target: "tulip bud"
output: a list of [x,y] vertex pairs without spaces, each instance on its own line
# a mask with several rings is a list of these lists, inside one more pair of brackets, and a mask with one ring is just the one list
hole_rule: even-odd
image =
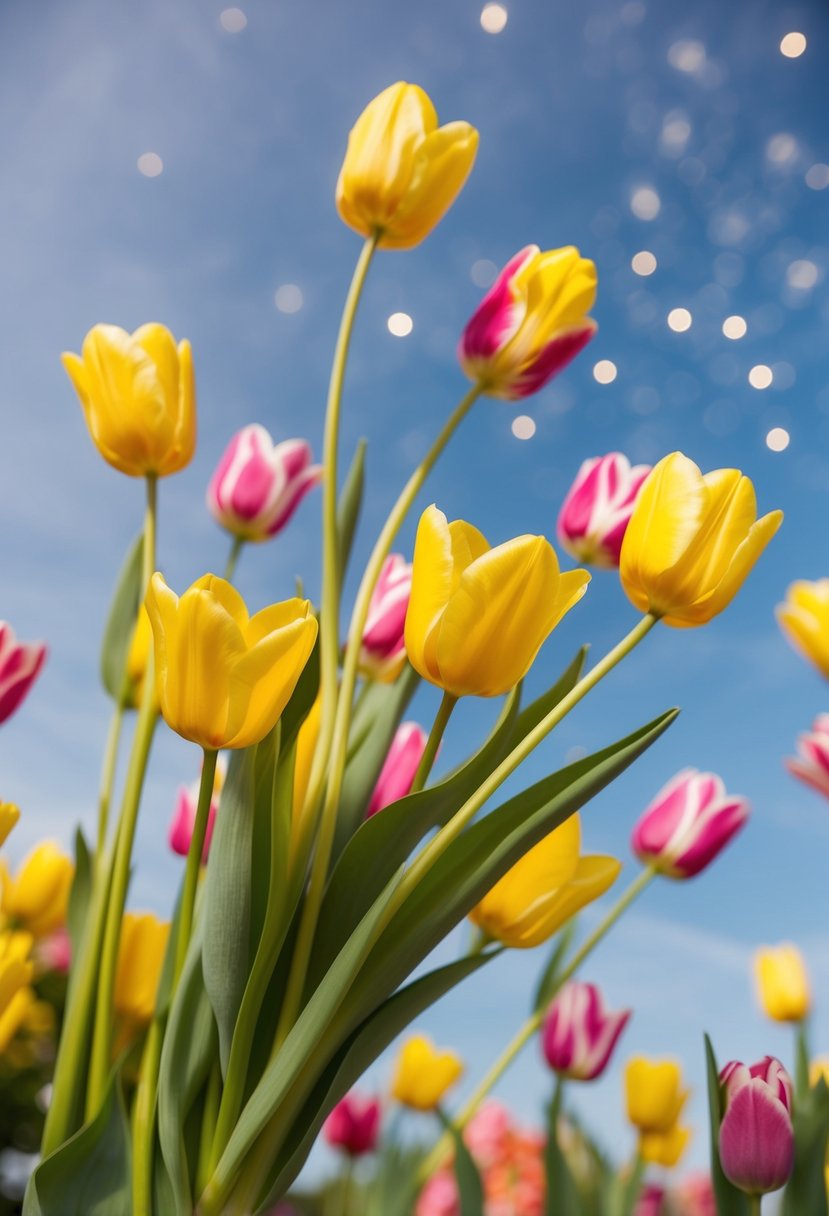
[[557,521],[557,536],[562,546],[578,561],[602,568],[618,568],[623,538],[640,489],[651,470],[647,465],[631,466],[626,456],[614,452],[605,456],[588,459],[582,465],[564,501]]
[[[187,857],[194,829],[197,811],[200,782],[196,781],[188,786],[180,786],[178,793],[174,813],[168,832],[168,839],[171,849],[181,856]],[[226,768],[224,760],[220,757],[217,763],[202,856],[202,864],[206,866]]]
[[20,819],[20,811],[16,804],[0,802],[0,846],[4,844],[10,833]]
[[384,683],[391,683],[398,677],[406,662],[404,630],[412,583],[412,566],[400,555],[392,554],[385,561],[371,598],[360,650],[360,671],[369,678]]
[[60,851],[54,843],[46,842],[35,847],[24,860],[14,877],[10,875],[4,862],[0,861],[0,883],[3,889],[0,904],[3,912],[11,921],[19,924],[37,938],[47,937],[65,924],[68,898],[74,875],[74,866],[70,858]]
[[724,1089],[726,1106],[719,1132],[719,1151],[722,1168],[729,1181],[743,1192],[756,1196],[780,1189],[788,1180],[794,1167],[794,1137],[792,1123],[792,1081],[778,1060],[768,1056],[750,1067],[737,1062],[728,1063],[719,1076]]
[[366,238],[379,234],[379,248],[409,249],[421,242],[440,221],[460,191],[474,163],[478,144],[478,131],[466,122],[453,122],[439,128],[435,109],[428,95],[416,85],[399,82],[384,90],[367,105],[350,132],[347,150],[336,187],[336,205],[342,221]]
[[156,996],[169,935],[170,925],[151,914],[125,913],[122,924],[113,1003],[117,1013],[131,1023],[142,1027],[151,1021],[155,1010]]
[[589,1081],[597,1078],[604,1072],[617,1042],[632,1013],[629,1009],[612,1013],[606,1009],[601,991],[595,985],[572,980],[558,994],[547,1013],[542,1032],[542,1048],[546,1059],[551,1068],[561,1075],[570,1079]]
[[680,1066],[672,1060],[652,1061],[638,1055],[630,1059],[625,1069],[625,1081],[628,1118],[631,1124],[644,1134],[652,1133],[665,1134],[677,1125],[680,1114],[689,1094],[687,1090],[682,1089],[682,1079]]
[[370,800],[367,812],[367,818],[409,794],[428,739],[427,733],[415,722],[404,722],[396,731]]
[[735,469],[722,469],[703,475],[697,466],[678,451],[661,460],[653,469],[641,489],[623,540],[620,558],[620,576],[625,593],[638,610],[653,614],[675,628],[706,624],[732,601],[782,521],[782,511],[773,511],[757,520],[753,482]]
[[655,868],[664,875],[676,879],[691,878],[708,866],[747,820],[749,812],[748,802],[743,798],[727,795],[721,779],[713,774],[687,769],[677,774],[660,792],[644,812],[632,834],[632,848],[642,862]]
[[760,1003],[768,1017],[778,1022],[799,1022],[807,1016],[810,1010],[811,1000],[809,979],[803,958],[797,948],[793,944],[785,943],[779,946],[760,949],[755,954],[755,972]]
[[438,1051],[427,1037],[415,1034],[405,1041],[398,1055],[392,1087],[392,1096],[402,1104],[421,1111],[435,1110],[447,1091],[457,1082],[465,1069],[458,1055],[450,1051]]
[[797,745],[799,756],[786,759],[785,764],[791,773],[823,795],[829,798],[829,713],[817,715],[813,723],[811,732],[804,732],[799,736]]
[[596,273],[594,262],[581,258],[577,248],[570,246],[543,252],[535,245],[526,246],[508,262],[466,326],[458,348],[458,357],[465,374],[481,385],[484,394],[515,401],[536,393],[589,343],[598,326],[587,314],[595,301]]
[[239,431],[229,443],[210,481],[206,494],[208,508],[218,523],[232,535],[244,541],[261,542],[275,535],[284,528],[309,490],[322,479],[322,466],[313,465],[310,444],[300,439],[287,440],[275,445],[268,431],[260,424],[251,424]]
[[776,613],[781,629],[793,647],[812,663],[823,676],[829,678],[829,577],[813,581],[799,580],[789,586],[785,602],[777,607]]
[[48,648],[42,643],[18,643],[13,629],[8,623],[0,621],[0,723],[6,721],[18,708],[29,692],[46,658]]
[[354,1093],[350,1093],[335,1106],[323,1125],[323,1136],[329,1145],[343,1150],[348,1156],[355,1158],[372,1152],[377,1147],[381,1116],[381,1105],[377,1098],[363,1098]]

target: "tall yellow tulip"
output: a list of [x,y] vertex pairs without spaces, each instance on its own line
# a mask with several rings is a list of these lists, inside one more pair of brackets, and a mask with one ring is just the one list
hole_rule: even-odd
[[123,918],[114,993],[114,1006],[117,1013],[133,1024],[146,1025],[153,1017],[158,986],[170,929],[170,925],[149,913],[142,914],[126,913]]
[[423,240],[439,222],[460,191],[475,161],[479,132],[467,122],[453,122],[439,128],[435,109],[428,95],[416,85],[398,82],[376,96],[361,114],[350,133],[347,150],[336,187],[336,205],[345,223],[367,238],[379,232],[379,247],[391,249],[409,249]]
[[545,639],[565,614],[582,597],[591,576],[583,569],[560,574],[556,553],[544,537],[524,535],[492,549],[479,531],[464,521],[447,522],[446,516],[433,505],[423,513],[418,527],[413,562],[412,588],[405,628],[405,642],[409,660],[422,677],[456,697],[465,695],[498,696],[510,690],[525,676]]
[[74,864],[54,843],[46,842],[35,847],[24,860],[14,877],[9,874],[5,862],[0,862],[0,883],[2,890],[0,905],[4,914],[36,937],[45,937],[64,925],[69,894],[74,874]]
[[448,1050],[438,1051],[427,1037],[415,1034],[405,1041],[398,1055],[392,1086],[392,1096],[402,1104],[421,1111],[432,1111],[438,1106],[445,1094],[464,1072],[464,1066],[459,1056]]
[[776,612],[778,621],[784,633],[792,645],[817,668],[822,675],[829,678],[829,577],[813,581],[799,580],[789,586],[784,604],[778,606]]
[[676,1124],[690,1091],[682,1090],[682,1076],[679,1064],[671,1060],[654,1061],[637,1055],[628,1061],[625,1072],[627,1111],[629,1122],[642,1133],[667,1134]]
[[196,437],[195,390],[190,343],[185,340],[177,343],[167,327],[151,322],[131,333],[108,323],[95,325],[84,338],[81,356],[66,351],[61,359],[79,397],[91,437],[105,461],[129,476],[167,476],[184,468],[193,457]]
[[789,943],[784,943],[778,946],[759,949],[755,955],[754,964],[759,1000],[768,1017],[778,1022],[799,1022],[807,1016],[810,1010],[811,1000],[809,979],[805,963],[797,947]]
[[495,885],[470,913],[470,919],[489,936],[512,948],[532,948],[546,941],[582,908],[608,890],[618,876],[622,865],[610,856],[580,856],[581,833],[579,816],[575,813],[524,855]]
[[621,549],[620,574],[625,594],[640,611],[654,614],[673,627],[692,627],[708,622],[731,602],[783,519],[782,511],[775,510],[757,520],[753,482],[735,469],[722,469],[703,475],[697,466],[679,451],[663,458],[654,468],[640,491]]
[[226,581],[208,573],[178,598],[158,572],[152,578],[146,602],[153,633],[157,690],[162,715],[174,731],[207,749],[245,748],[259,741],[273,728],[290,698],[314,645],[318,628],[308,600],[293,599],[267,607],[250,618],[241,595]]

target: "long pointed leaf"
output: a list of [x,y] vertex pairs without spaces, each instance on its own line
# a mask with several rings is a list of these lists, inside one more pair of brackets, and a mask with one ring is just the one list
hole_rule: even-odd
[[143,531],[133,543],[120,570],[111,606],[103,635],[100,662],[101,679],[106,692],[116,701],[121,701],[127,658],[141,603],[143,551]]

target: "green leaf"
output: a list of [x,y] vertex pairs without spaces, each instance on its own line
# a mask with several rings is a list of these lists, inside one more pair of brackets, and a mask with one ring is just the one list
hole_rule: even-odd
[[581,1216],[581,1207],[578,1189],[566,1158],[560,1147],[558,1131],[561,1114],[563,1091],[563,1083],[557,1077],[553,1098],[548,1109],[547,1135],[544,1155],[546,1182],[545,1216]]
[[451,1135],[454,1152],[453,1168],[459,1197],[459,1216],[484,1216],[484,1189],[479,1171],[465,1143],[462,1135],[450,1118],[442,1110],[437,1111],[445,1130]]
[[640,1152],[637,1152],[633,1165],[627,1176],[620,1178],[619,1205],[619,1216],[633,1216],[640,1196],[646,1167],[646,1163]]
[[723,1113],[722,1095],[719,1079],[719,1070],[709,1036],[705,1035],[705,1045],[708,1089],[711,1155],[711,1177],[716,1200],[718,1216],[751,1216],[746,1196],[730,1183],[723,1172],[719,1156],[719,1134]]
[[92,863],[89,850],[82,829],[78,826],[75,836],[75,869],[67,909],[67,924],[71,945],[73,959],[78,957],[87,919],[92,890]]
[[347,569],[363,499],[365,458],[367,447],[367,440],[360,439],[340,494],[337,510],[338,579],[342,583]]
[[117,1070],[113,1070],[102,1107],[95,1118],[37,1166],[29,1181],[23,1207],[23,1216],[131,1216],[129,1129]]
[[204,982],[217,1023],[222,1071],[224,1075],[237,1016],[250,969],[250,925],[254,799],[255,747],[233,752],[217,815],[205,882],[203,960]]
[[781,1210],[782,1216],[827,1216],[827,1194],[825,1178],[825,1167],[829,1129],[829,1091],[822,1078],[816,1087],[799,1092],[795,1097],[793,1119],[795,1142],[795,1160],[793,1173],[785,1188]]
[[558,977],[561,972],[573,938],[578,918],[572,917],[556,936],[554,946],[549,959],[538,981],[531,1008],[533,1014],[537,1014],[545,1010],[558,988]]
[[101,678],[106,692],[117,702],[122,701],[127,659],[142,597],[143,553],[143,531],[132,544],[120,571],[103,636],[100,661]]

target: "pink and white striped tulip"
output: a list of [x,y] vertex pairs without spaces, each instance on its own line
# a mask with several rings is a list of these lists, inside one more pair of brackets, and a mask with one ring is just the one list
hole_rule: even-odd
[[582,1081],[595,1080],[605,1070],[616,1044],[632,1013],[628,1008],[614,1013],[606,1009],[602,993],[596,985],[572,980],[562,989],[553,1002],[546,1016],[542,1033],[542,1048],[547,1062],[554,1071],[567,1078]]
[[47,656],[47,646],[43,643],[19,643],[12,627],[6,622],[0,620],[0,723],[6,721],[18,708],[29,692]]
[[802,733],[797,741],[798,756],[788,758],[784,761],[789,772],[823,795],[829,798],[829,714],[824,713],[818,715],[814,720],[811,731]]
[[412,566],[400,554],[392,554],[386,558],[372,596],[361,645],[359,666],[362,673],[372,679],[384,683],[392,683],[401,672],[406,661],[404,630],[412,583]]
[[[196,781],[187,786],[179,787],[175,808],[168,832],[168,842],[174,852],[184,857],[188,855],[196,818],[200,782]],[[213,793],[210,806],[201,863],[206,866],[226,768],[223,757],[218,758]]]
[[283,529],[306,494],[322,478],[322,466],[311,464],[312,456],[310,446],[306,441],[298,439],[287,440],[275,445],[268,431],[261,424],[250,424],[238,432],[229,443],[209,483],[206,498],[208,507],[217,522],[235,537],[247,542],[265,541]]
[[404,797],[409,793],[428,739],[427,733],[415,722],[405,722],[397,729],[368,806],[367,817],[371,816]]
[[792,1122],[792,1080],[782,1064],[775,1057],[768,1056],[750,1066],[734,1061],[724,1067],[720,1075],[726,1106],[719,1133],[720,1160],[725,1175],[734,1186],[750,1195],[760,1195],[780,1189],[789,1180],[794,1164],[794,1138]]
[[633,850],[642,862],[652,866],[665,876],[677,879],[687,879],[699,873],[709,865],[747,820],[749,813],[749,804],[745,798],[728,795],[721,779],[715,774],[686,769],[677,774],[660,792],[645,811],[634,829],[631,842]]
[[616,451],[603,456],[585,460],[564,500],[557,522],[557,535],[562,546],[580,562],[602,568],[618,568],[622,542],[640,490],[651,469],[648,465],[631,466],[627,457]]
[[583,258],[573,246],[543,252],[534,244],[523,249],[508,262],[466,326],[457,351],[464,373],[481,385],[482,393],[507,400],[520,400],[539,390],[586,346],[596,331],[596,323],[587,315],[596,297],[596,270],[593,262]]
[[333,1109],[323,1125],[323,1136],[331,1146],[340,1149],[353,1159],[371,1152],[376,1148],[379,1135],[381,1116],[381,1105],[378,1099],[362,1097],[353,1092],[342,1099]]

